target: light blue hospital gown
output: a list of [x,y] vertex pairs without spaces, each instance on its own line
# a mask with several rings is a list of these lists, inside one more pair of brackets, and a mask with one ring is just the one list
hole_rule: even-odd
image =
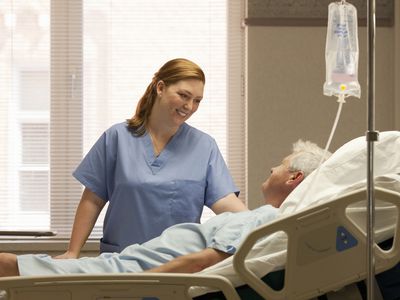
[[86,273],[109,273],[138,272],[159,266],[179,256],[200,251],[206,248],[213,248],[228,253],[233,254],[249,232],[259,226],[275,219],[278,214],[278,209],[267,204],[257,209],[236,213],[225,212],[212,218],[203,224],[191,223],[184,223],[175,225],[165,230],[160,236],[140,245],[136,244],[127,247],[120,253],[104,253],[97,257],[74,259],[54,259],[46,255],[22,255],[17,257],[19,271],[22,276]]
[[163,230],[175,224],[186,222],[199,223],[204,204],[210,207],[219,199],[233,192],[238,193],[237,189],[214,139],[208,135],[184,123],[166,146],[159,156],[155,157],[150,136],[146,134],[140,137],[134,136],[128,129],[126,123],[120,123],[111,127],[100,137],[73,174],[81,183],[104,200],[110,203],[104,220],[103,231],[100,247],[100,252],[120,252],[127,246],[136,243],[142,243],[160,235]]

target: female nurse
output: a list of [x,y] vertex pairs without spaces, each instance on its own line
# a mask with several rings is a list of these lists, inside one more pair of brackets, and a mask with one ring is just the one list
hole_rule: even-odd
[[238,191],[214,139],[185,123],[197,110],[202,100],[205,81],[205,75],[199,66],[186,59],[174,59],[164,64],[154,76],[137,106],[135,115],[125,122],[114,125],[103,133],[82,161],[73,174],[85,187],[77,209],[68,250],[57,258],[77,258],[106,202],[109,203],[103,226],[103,236],[100,242],[100,252],[119,252],[128,245],[145,242],[161,234],[164,229],[178,223],[189,222],[199,222],[204,205],[208,206],[217,214],[227,211],[242,211],[248,209],[237,197]]

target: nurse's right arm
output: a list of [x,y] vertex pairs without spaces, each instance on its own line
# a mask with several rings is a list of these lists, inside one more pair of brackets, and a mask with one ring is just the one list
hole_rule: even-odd
[[81,249],[87,240],[95,224],[98,217],[106,202],[95,194],[89,188],[85,188],[82,195],[80,202],[77,209],[74,222],[70,241],[68,249],[64,254],[54,257],[57,258],[78,258],[80,253]]

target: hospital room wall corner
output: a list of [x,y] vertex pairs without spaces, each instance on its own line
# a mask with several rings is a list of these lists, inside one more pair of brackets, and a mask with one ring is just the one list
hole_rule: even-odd
[[[262,198],[260,186],[267,176],[270,168],[278,164],[284,154],[290,153],[292,143],[300,138],[311,140],[323,147],[326,143],[337,111],[336,98],[324,96],[322,90],[325,79],[325,56],[326,26],[247,26],[247,87],[248,125],[248,199],[250,208],[259,207]],[[391,26],[378,26],[376,36],[376,127],[377,131],[400,130],[400,85],[396,84],[400,81],[400,1],[396,1],[395,23]],[[367,97],[366,93],[367,73],[367,30],[365,26],[360,26],[358,35],[360,48],[359,69],[359,79],[362,89],[361,99],[347,98],[330,149],[332,151],[353,138],[364,135],[367,129]]]

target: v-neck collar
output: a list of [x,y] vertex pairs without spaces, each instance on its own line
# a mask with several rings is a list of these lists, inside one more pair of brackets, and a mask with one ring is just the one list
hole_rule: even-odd
[[168,160],[172,153],[171,149],[173,149],[177,139],[181,132],[183,127],[185,126],[185,123],[178,128],[177,132],[173,135],[169,141],[165,146],[158,156],[155,155],[152,140],[150,135],[147,131],[143,137],[144,141],[145,153],[146,161],[153,174],[154,175],[159,172]]

